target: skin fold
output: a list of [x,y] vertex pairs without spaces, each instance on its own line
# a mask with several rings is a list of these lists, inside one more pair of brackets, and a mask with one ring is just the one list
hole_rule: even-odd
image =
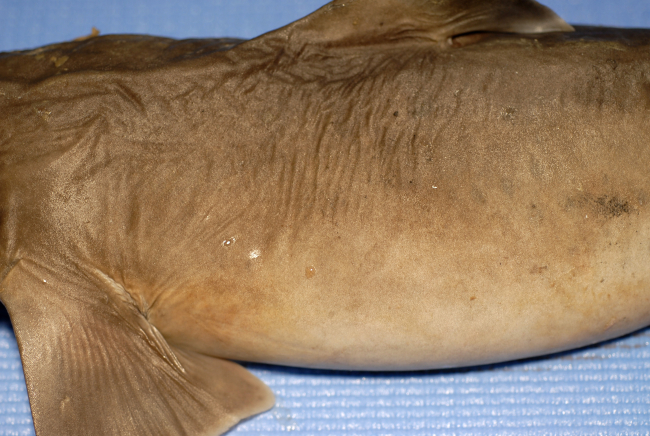
[[230,359],[319,368],[379,370],[427,369],[482,364],[556,352],[625,334],[650,323],[650,31],[570,27],[549,10],[532,1],[371,1],[333,2],[302,20],[253,40],[175,40],[143,36],[112,35],[0,55],[0,293],[16,330],[37,434],[215,435],[274,404],[269,389]]

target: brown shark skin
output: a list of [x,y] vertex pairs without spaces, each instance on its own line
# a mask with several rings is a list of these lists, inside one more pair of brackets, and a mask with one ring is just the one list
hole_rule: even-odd
[[530,37],[497,35],[463,48],[441,48],[422,41],[395,47],[334,48],[334,56],[314,52],[304,59],[252,41],[247,49],[214,53],[177,66],[141,72],[126,71],[65,73],[34,84],[3,83],[2,203],[13,215],[3,219],[3,263],[26,257],[42,265],[94,266],[123,286],[171,345],[225,358],[324,368],[369,369],[422,369],[492,362],[548,353],[611,338],[647,325],[650,320],[650,179],[650,113],[649,32],[583,28],[578,33]]
[[[175,350],[222,358],[322,368],[386,370],[426,369],[494,362],[555,352],[621,335],[650,324],[650,31],[578,28],[576,33],[540,35],[466,35],[446,44],[414,38],[394,43],[305,47],[287,45],[287,35],[249,41],[227,51],[236,41],[189,42],[191,55],[164,57],[165,49],[177,42],[145,37],[104,37],[0,58],[0,278],[10,283],[15,266],[25,264],[47,283],[95,283],[66,296],[90,304],[103,301],[101,277],[127,291],[139,311]],[[143,44],[131,52],[128,43],[100,69],[96,63],[106,51],[76,59],[77,49],[122,39]],[[0,294],[12,317],[23,297],[10,290]],[[122,61],[130,56],[141,59],[141,65]]]
[[[267,84],[268,69],[262,75],[242,72],[250,80],[233,86],[251,93],[252,106],[242,105],[211,134],[224,139],[241,116],[249,121],[229,144],[244,151],[228,160],[234,179],[228,190],[239,193],[218,211],[204,209],[206,218],[230,222],[214,237],[215,252],[225,272],[214,285],[188,283],[186,294],[170,289],[144,299],[159,301],[150,318],[170,341],[207,353],[237,359],[316,367],[355,369],[419,369],[486,363],[552,352],[607,339],[649,324],[650,318],[650,224],[647,205],[650,182],[647,169],[650,162],[648,119],[647,33],[628,33],[631,45],[622,44],[619,32],[600,31],[539,38],[502,37],[456,51],[413,47],[365,53],[362,59],[355,48],[329,66],[317,54],[314,68],[307,62],[293,69],[275,57],[267,68],[288,80],[292,88]],[[206,303],[203,289],[221,286],[229,291]],[[243,230],[238,222],[260,223]],[[292,87],[304,80],[304,92]]]

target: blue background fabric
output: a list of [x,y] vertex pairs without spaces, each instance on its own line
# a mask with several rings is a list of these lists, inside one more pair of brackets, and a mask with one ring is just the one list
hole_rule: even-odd
[[[248,364],[248,368],[272,388],[277,398],[276,408],[238,425],[229,435],[376,435],[650,435],[650,332],[648,328],[622,338],[571,352],[503,364],[453,370],[403,373],[377,373],[321,371]],[[189,0],[184,2],[167,0],[0,0],[0,51],[31,48],[88,34],[93,26],[106,33],[144,33],[182,38],[195,37],[230,36],[249,38],[286,24],[325,4],[325,0]],[[35,435],[16,342],[8,318],[0,316],[0,435]],[[548,0],[544,2],[571,23],[650,28],[650,2],[646,0]]]

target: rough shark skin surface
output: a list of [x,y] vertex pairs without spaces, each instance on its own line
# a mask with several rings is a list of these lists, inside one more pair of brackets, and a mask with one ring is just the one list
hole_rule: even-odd
[[531,1],[356,1],[331,3],[302,20],[253,40],[175,40],[143,36],[112,35],[0,55],[0,297],[10,313],[21,351],[37,434],[99,434],[205,435],[222,433],[241,419],[269,408],[274,400],[268,388],[230,359],[321,368],[388,370],[445,368],[509,360],[567,349],[615,337],[647,325],[650,320],[650,126],[650,31],[570,27],[545,7]]

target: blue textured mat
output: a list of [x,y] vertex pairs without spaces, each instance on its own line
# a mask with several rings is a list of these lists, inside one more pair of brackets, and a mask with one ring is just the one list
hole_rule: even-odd
[[[277,396],[277,405],[273,410],[241,424],[228,435],[270,435],[291,433],[297,435],[482,435],[650,435],[650,328],[624,338],[596,346],[547,358],[469,369],[412,373],[348,373],[304,370],[258,365],[247,366],[271,387]],[[0,0],[0,51],[29,48],[87,34],[94,25],[104,33],[145,33],[183,38],[218,36],[252,37],[298,18],[324,4],[324,0],[144,0],[114,0],[110,2],[95,0]],[[15,339],[8,321],[0,321],[0,435],[35,435]],[[550,0],[544,2],[570,22],[622,26],[650,27],[650,2],[646,0]]]

